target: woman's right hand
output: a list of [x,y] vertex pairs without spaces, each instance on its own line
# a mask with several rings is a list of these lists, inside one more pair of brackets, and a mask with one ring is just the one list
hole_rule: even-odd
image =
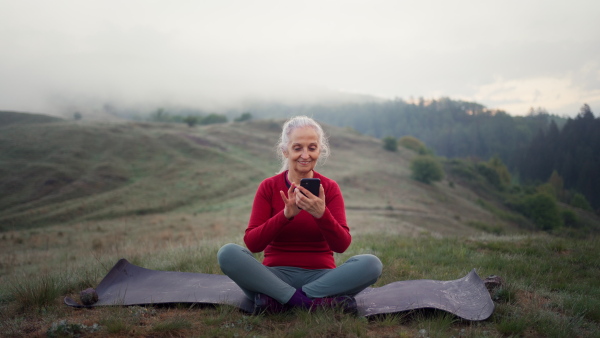
[[284,191],[280,191],[280,193],[285,205],[284,210],[284,215],[287,219],[291,219],[300,213],[300,210],[296,204],[296,188],[295,183],[292,182],[288,190],[287,197]]

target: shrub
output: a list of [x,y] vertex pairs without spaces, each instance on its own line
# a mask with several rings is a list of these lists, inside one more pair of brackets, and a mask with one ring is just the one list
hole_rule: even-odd
[[435,158],[431,156],[423,156],[423,155],[415,158],[411,163],[410,167],[412,171],[411,177],[416,180],[424,183],[429,184],[432,182],[439,181],[443,179],[444,175],[442,167],[439,161]]
[[467,161],[455,159],[451,159],[446,161],[446,169],[451,173],[464,179],[471,181],[475,180],[477,178],[477,174],[473,168],[473,166],[469,163]]
[[570,204],[571,206],[582,209],[588,211],[592,211],[592,208],[589,203],[585,197],[585,196],[580,193],[575,193],[571,199]]
[[562,216],[563,225],[570,228],[578,228],[579,226],[579,221],[576,214],[573,211],[569,210],[563,210],[561,214]]
[[383,149],[394,152],[397,151],[398,147],[398,142],[396,138],[391,136],[387,136],[383,138]]
[[476,165],[477,172],[482,176],[491,184],[495,187],[500,189],[501,187],[502,189],[502,184],[499,176],[496,170],[495,170],[488,165],[484,163],[480,163]]
[[427,149],[424,143],[418,139],[412,136],[404,136],[399,140],[399,144],[405,148],[413,151],[419,154],[423,155],[427,154]]
[[551,230],[560,227],[562,223],[562,217],[555,199],[551,196],[545,193],[538,193],[531,195],[527,195],[507,203],[517,211],[524,215],[532,221],[538,229],[545,230]]

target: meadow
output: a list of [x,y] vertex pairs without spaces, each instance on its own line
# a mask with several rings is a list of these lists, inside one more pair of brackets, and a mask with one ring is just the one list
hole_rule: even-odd
[[[327,127],[333,155],[317,170],[341,184],[354,243],[344,254],[335,254],[338,263],[355,254],[374,253],[384,262],[384,272],[375,287],[399,280],[418,279],[450,280],[460,278],[474,268],[480,276],[499,275],[506,283],[492,294],[497,309],[485,322],[467,322],[441,311],[417,311],[367,319],[332,311],[298,311],[277,315],[248,316],[228,306],[181,305],[154,307],[111,307],[90,309],[73,309],[61,304],[66,295],[78,298],[79,291],[96,285],[120,257],[150,269],[221,274],[215,258],[218,247],[229,242],[241,244],[255,189],[261,180],[274,174],[279,167],[274,150],[282,120],[259,120],[189,128],[184,125],[152,123],[18,122],[0,128],[0,311],[0,331],[3,336],[256,336],[329,337],[333,336],[478,337],[528,336],[539,337],[600,337],[600,252],[597,231],[551,232],[535,231],[524,225],[527,221],[504,206],[494,192],[473,187],[448,173],[443,181],[428,185],[410,179],[409,163],[416,154],[406,148],[393,152],[383,150],[380,140],[343,128]],[[596,230],[600,223],[595,215],[588,213],[580,214]]]

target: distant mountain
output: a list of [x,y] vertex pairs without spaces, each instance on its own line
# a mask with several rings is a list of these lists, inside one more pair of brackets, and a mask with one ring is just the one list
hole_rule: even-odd
[[0,111],[0,128],[6,126],[13,124],[24,124],[41,123],[45,123],[58,122],[63,121],[63,119],[47,115],[38,114],[7,111]]

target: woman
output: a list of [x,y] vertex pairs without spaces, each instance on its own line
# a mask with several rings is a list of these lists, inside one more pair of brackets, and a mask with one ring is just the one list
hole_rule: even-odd
[[[379,259],[372,255],[356,255],[336,268],[333,252],[343,253],[351,243],[351,236],[346,221],[343,197],[336,182],[318,173],[314,169],[319,159],[324,160],[329,154],[328,144],[321,126],[310,117],[298,116],[289,120],[284,124],[277,151],[282,161],[282,167],[278,175],[263,180],[256,193],[248,226],[244,238],[247,249],[235,244],[227,244],[218,251],[218,260],[222,271],[241,287],[248,297],[255,301],[255,312],[279,312],[293,307],[308,308],[327,306],[341,306],[348,311],[356,311],[356,303],[353,296],[375,282],[381,274],[382,265]],[[300,185],[302,178],[319,178],[321,182],[318,197]],[[264,259],[261,265],[251,254],[264,250]]]

